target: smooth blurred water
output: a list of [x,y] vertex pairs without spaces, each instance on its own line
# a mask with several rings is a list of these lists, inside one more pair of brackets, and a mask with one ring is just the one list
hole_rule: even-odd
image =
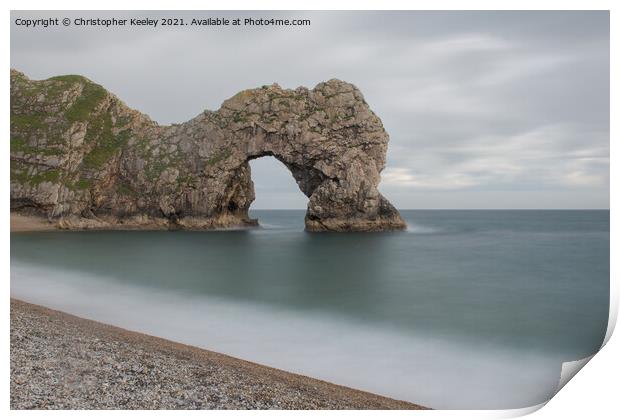
[[244,231],[186,232],[46,232],[11,234],[11,294],[15,297],[129,328],[220,351],[250,360],[437,408],[518,408],[548,400],[557,387],[562,362],[584,358],[599,350],[606,330],[609,307],[609,211],[401,211],[409,226],[408,231],[387,233],[315,234],[303,232],[303,211],[254,211],[263,227]]

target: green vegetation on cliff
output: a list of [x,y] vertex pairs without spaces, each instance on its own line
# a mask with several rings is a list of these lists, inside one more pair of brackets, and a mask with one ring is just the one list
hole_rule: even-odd
[[91,168],[99,168],[109,161],[120,148],[125,144],[131,133],[130,130],[125,130],[115,135],[113,132],[113,124],[110,116],[106,114],[105,116],[89,121],[89,126],[85,137],[85,141],[90,142],[95,142],[94,148],[84,156],[84,166]]
[[66,112],[65,115],[66,119],[71,122],[88,120],[91,115],[103,99],[105,99],[107,93],[105,89],[99,85],[88,81],[84,86],[81,95]]
[[26,143],[22,138],[18,137],[12,137],[10,140],[10,149],[11,153],[19,153],[33,155],[51,156],[56,155],[60,155],[64,152],[57,148],[52,148],[48,146],[44,147],[40,147],[32,146]]
[[45,128],[45,124],[41,120],[46,116],[39,114],[18,115],[11,112],[10,120],[11,128],[18,131],[26,131]]
[[22,184],[27,184],[31,186],[35,186],[45,182],[57,182],[60,177],[60,172],[55,169],[49,169],[41,167],[36,168],[37,172],[33,172],[31,168],[18,161],[11,161],[10,170],[10,175],[12,183],[16,181]]

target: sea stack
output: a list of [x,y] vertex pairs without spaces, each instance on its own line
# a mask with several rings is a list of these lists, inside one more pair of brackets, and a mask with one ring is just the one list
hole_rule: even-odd
[[405,224],[399,213],[377,190],[384,165],[389,137],[380,120],[370,109],[360,91],[351,84],[334,79],[319,84],[314,88],[283,89],[276,84],[242,91],[224,102],[218,111],[206,111],[185,123],[162,126],[151,120],[148,116],[130,108],[101,86],[81,76],[59,76],[40,81],[31,80],[16,70],[11,71],[11,210],[18,213],[41,215],[66,229],[122,229],[143,228],[210,229],[252,225],[257,223],[248,217],[248,210],[255,197],[249,160],[272,155],[286,166],[309,201],[305,221],[307,231],[379,231],[404,229]]

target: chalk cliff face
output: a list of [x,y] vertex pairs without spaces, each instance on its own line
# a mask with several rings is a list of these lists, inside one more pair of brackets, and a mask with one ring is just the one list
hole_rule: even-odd
[[11,74],[11,211],[44,215],[65,228],[176,228],[199,229],[220,228],[256,224],[248,216],[248,210],[255,197],[248,160],[270,155],[284,163],[309,201],[305,221],[308,231],[373,231],[403,229],[405,225],[398,212],[377,190],[385,160],[388,138],[380,120],[369,108],[359,90],[353,85],[337,80],[321,83],[311,90],[301,87],[294,90],[286,90],[274,85],[243,91],[224,102],[218,112],[206,111],[186,123],[162,127],[139,112],[131,109],[104,88],[81,76],[61,76],[34,82],[14,69]]

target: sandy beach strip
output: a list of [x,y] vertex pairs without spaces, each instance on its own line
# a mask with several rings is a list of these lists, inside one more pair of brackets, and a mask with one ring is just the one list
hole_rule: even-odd
[[57,230],[57,226],[49,221],[42,217],[35,216],[31,216],[16,214],[12,212],[10,216],[10,232],[25,232],[44,231]]
[[423,407],[268,367],[198,348],[88,320],[11,298],[10,357],[10,409],[422,409]]

